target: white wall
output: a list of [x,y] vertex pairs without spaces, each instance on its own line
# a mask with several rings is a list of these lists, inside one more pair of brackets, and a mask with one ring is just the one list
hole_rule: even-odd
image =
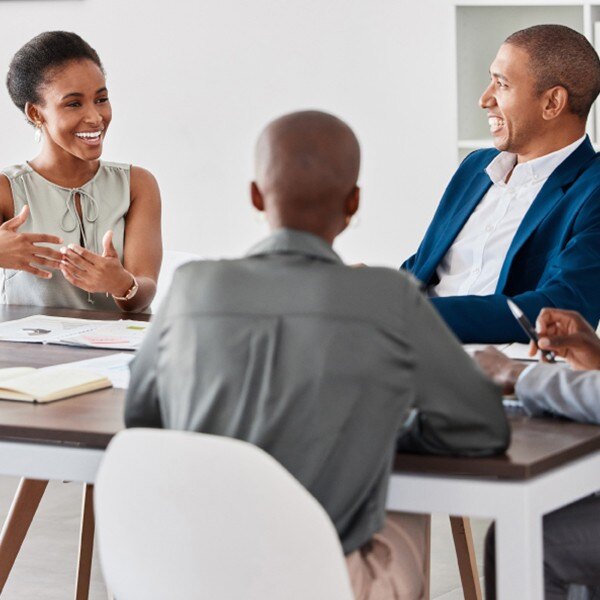
[[[253,144],[262,126],[272,118],[294,109],[319,108],[338,114],[355,128],[363,148],[361,224],[342,236],[336,248],[347,261],[396,266],[416,248],[456,162],[456,105],[453,7],[443,0],[158,0],[0,1],[0,70],[3,79],[12,54],[31,37],[44,30],[63,29],[78,32],[98,50],[106,68],[114,115],[103,158],[134,163],[148,168],[157,176],[163,195],[165,247],[214,257],[239,255],[265,233],[265,225],[256,222],[249,207],[247,188],[252,176]],[[33,133],[1,87],[0,92],[0,165],[14,164],[34,157]]]

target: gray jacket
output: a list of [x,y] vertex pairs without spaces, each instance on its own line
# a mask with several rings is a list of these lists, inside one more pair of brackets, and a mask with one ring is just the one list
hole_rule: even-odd
[[192,263],[181,267],[132,367],[126,406],[126,426],[163,427],[229,436],[255,443],[276,458],[316,497],[334,521],[346,554],[363,545],[381,528],[384,517],[387,485],[398,440],[402,436],[402,445],[420,451],[481,456],[504,451],[510,436],[498,389],[484,377],[408,275],[384,268],[352,268],[344,265],[326,241],[306,233],[285,229],[276,231],[242,259]]

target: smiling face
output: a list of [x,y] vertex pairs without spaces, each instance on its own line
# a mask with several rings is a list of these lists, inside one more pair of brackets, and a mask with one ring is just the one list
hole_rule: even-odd
[[39,91],[42,102],[38,105],[27,106],[26,111],[29,118],[34,123],[41,121],[44,135],[44,142],[54,152],[67,154],[85,161],[96,160],[101,156],[103,141],[112,117],[112,112],[104,75],[99,67],[92,61],[85,59],[66,63],[53,72]]
[[526,155],[534,153],[536,148],[546,131],[547,123],[543,116],[545,98],[537,92],[535,79],[529,70],[529,58],[527,52],[521,48],[510,44],[502,44],[490,68],[490,84],[479,99],[479,104],[487,113],[491,132],[495,147],[499,150],[512,152],[519,155]]

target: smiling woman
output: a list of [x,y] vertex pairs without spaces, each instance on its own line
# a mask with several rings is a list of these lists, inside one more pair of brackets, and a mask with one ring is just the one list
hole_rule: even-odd
[[[76,34],[56,31],[41,34],[22,47],[13,58],[7,78],[7,87],[12,100],[35,128],[36,138],[42,142],[40,153],[33,160],[4,169],[0,175],[0,291],[2,303],[128,311],[142,311],[148,308],[155,294],[162,253],[160,227],[160,194],[155,180],[150,173],[138,167],[101,161],[102,145],[113,115],[102,65],[96,52]],[[25,507],[41,497],[48,482],[23,479],[11,510],[14,521],[34,518],[23,514]]]
[[1,297],[3,303],[126,311],[143,311],[148,308],[155,294],[162,253],[160,226],[160,193],[154,177],[147,170],[128,165],[101,161],[103,143],[112,118],[112,110],[102,64],[95,50],[75,33],[55,31],[43,33],[32,39],[15,54],[8,71],[7,84],[10,97],[35,129],[36,139],[42,141],[40,153],[32,160],[1,170],[0,179],[0,266],[3,270]]

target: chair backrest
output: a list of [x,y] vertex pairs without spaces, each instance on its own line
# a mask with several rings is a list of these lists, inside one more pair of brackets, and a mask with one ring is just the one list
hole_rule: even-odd
[[171,284],[174,274],[178,267],[188,262],[196,260],[201,260],[200,256],[195,254],[170,250],[166,250],[163,254],[163,259],[159,276],[157,283],[157,291],[151,305],[152,311],[156,313]]
[[188,600],[349,600],[353,598],[340,542],[329,517],[313,497],[274,459],[258,448],[238,440],[195,433],[141,429],[119,433],[109,446],[99,471],[95,488],[95,505],[100,559],[108,587],[118,600]]

